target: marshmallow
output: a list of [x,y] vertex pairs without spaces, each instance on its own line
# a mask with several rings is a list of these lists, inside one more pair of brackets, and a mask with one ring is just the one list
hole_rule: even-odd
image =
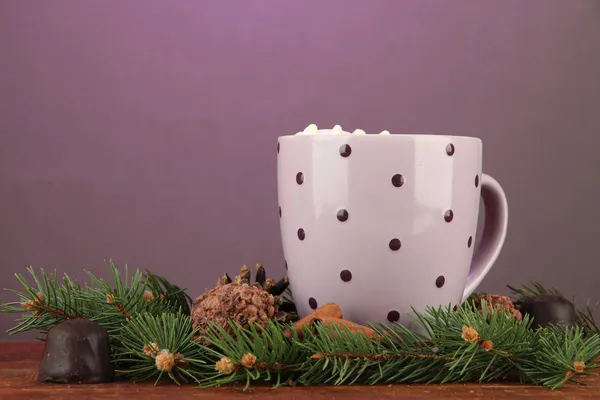
[[318,129],[316,124],[309,124],[302,132],[298,132],[297,135],[308,134],[315,134],[319,133]]
[[316,124],[311,124],[306,127],[308,128],[305,128],[304,133],[311,134],[316,134],[318,133],[318,129]]

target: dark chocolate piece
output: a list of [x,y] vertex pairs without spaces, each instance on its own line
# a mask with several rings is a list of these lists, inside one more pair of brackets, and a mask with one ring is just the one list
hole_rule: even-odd
[[526,299],[519,305],[519,311],[523,314],[528,314],[533,320],[533,327],[553,325],[574,326],[578,320],[576,311],[572,302],[561,296],[555,295],[541,295],[531,298]]
[[50,329],[46,337],[44,353],[39,366],[38,381],[42,382],[63,383],[102,383],[114,381],[114,366],[111,361],[111,350],[107,330],[96,323],[87,319],[74,319],[62,322]]

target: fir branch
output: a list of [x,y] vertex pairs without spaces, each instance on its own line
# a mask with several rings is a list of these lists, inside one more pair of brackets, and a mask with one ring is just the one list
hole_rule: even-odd
[[582,327],[586,335],[600,334],[600,328],[595,320],[594,313],[597,308],[599,304],[597,303],[591,306],[589,300],[584,309],[577,309],[578,319],[578,326]]
[[181,313],[164,313],[160,315],[154,315],[147,313],[137,314],[136,319],[127,323],[117,332],[113,334],[118,344],[114,362],[118,365],[117,373],[135,382],[149,380],[154,380],[156,385],[165,375],[178,384],[182,382],[198,381],[206,357],[203,353],[202,347],[194,337],[197,332],[192,326],[192,319]]
[[15,274],[18,281],[22,284],[24,291],[18,291],[10,289],[4,289],[19,296],[19,301],[6,303],[1,305],[2,312],[23,314],[15,320],[19,323],[7,331],[11,335],[30,330],[36,330],[45,331],[57,323],[66,319],[82,318],[95,308],[93,305],[84,306],[73,295],[81,290],[79,284],[65,274],[60,284],[56,272],[49,274],[40,268],[39,276],[31,266],[27,270],[31,276],[32,284],[20,274]]
[[187,294],[185,290],[176,285],[173,284],[164,277],[152,273],[148,270],[145,270],[144,276],[146,281],[147,287],[152,291],[148,292],[152,295],[152,298],[157,297],[161,301],[171,303],[171,312],[180,312],[184,314],[189,315],[191,311],[190,307],[192,302],[191,297]]
[[[17,295],[20,300],[0,305],[1,312],[22,314],[16,319],[17,325],[8,330],[9,335],[32,330],[46,333],[50,328],[66,319],[87,318],[98,323],[112,333],[119,330],[122,324],[135,318],[136,314],[145,313],[160,315],[166,312],[183,312],[190,307],[185,303],[187,298],[180,288],[170,283],[164,278],[148,273],[144,274],[138,268],[131,275],[126,265],[123,274],[116,268],[113,262],[109,261],[106,265],[107,274],[113,279],[107,280],[88,272],[89,281],[82,285],[65,274],[59,279],[56,271],[49,274],[42,269],[37,272],[31,267],[27,268],[31,278],[26,278],[20,274],[14,274],[23,287],[22,291],[4,289]],[[167,295],[148,296],[153,290],[159,290]]]
[[304,373],[299,380],[300,384],[309,385],[323,383],[337,385],[358,383],[373,384],[403,380],[399,376],[406,372],[406,378],[411,377],[418,381],[418,375],[428,370],[435,370],[455,358],[436,354],[433,347],[421,337],[399,325],[384,326],[380,325],[371,327],[379,334],[380,339],[373,340],[363,333],[357,334],[345,326],[332,324],[328,327],[318,324],[313,332],[309,331],[303,334],[304,340],[300,345],[314,353],[305,365]]
[[336,327],[334,335],[328,334],[324,327],[317,327],[315,333],[307,336],[308,342],[299,344],[313,351],[310,365],[300,380],[304,384],[327,383],[338,385],[358,382],[367,384],[412,382],[416,383],[486,381],[506,378],[514,369],[513,357],[527,350],[527,340],[532,334],[526,322],[520,322],[503,313],[491,312],[484,306],[481,314],[470,307],[459,307],[454,312],[449,308],[430,308],[424,313],[415,313],[417,322],[428,334],[420,335],[398,324],[390,325],[377,324],[372,326],[380,339],[373,340],[364,335],[353,333],[343,326]]
[[[29,267],[30,280],[16,274],[24,290],[16,291],[19,301],[1,305],[4,312],[21,314],[18,324],[10,330],[12,334],[34,329],[44,332],[65,319],[88,318],[97,322],[108,330],[115,357],[118,373],[134,381],[170,379],[177,383],[196,382],[201,388],[244,382],[246,387],[265,380],[277,387],[293,382],[306,385],[321,384],[437,383],[474,381],[485,382],[506,379],[516,374],[523,381],[555,389],[568,382],[577,383],[578,376],[590,374],[600,353],[600,338],[591,306],[579,312],[579,325],[573,328],[551,327],[532,330],[528,315],[520,322],[502,309],[489,309],[483,300],[479,311],[471,301],[452,309],[448,307],[427,308],[424,313],[413,311],[412,324],[417,324],[425,335],[398,324],[372,324],[375,337],[355,332],[343,324],[317,324],[298,333],[294,327],[269,321],[266,328],[253,323],[247,328],[230,321],[231,333],[211,322],[200,339],[189,315],[190,298],[183,290],[161,277],[146,271],[136,270],[130,275],[126,266],[123,274],[110,262],[107,266],[109,280],[88,273],[89,282],[82,286],[65,274],[60,282],[56,273],[36,272]],[[535,282],[532,287],[510,288],[519,299],[545,294],[562,295]],[[293,303],[289,289],[282,297]]]
[[[203,377],[200,381],[200,387],[210,387],[241,382],[246,382],[245,388],[249,388],[252,382],[261,381],[274,383],[275,388],[284,385],[298,376],[304,363],[311,354],[304,348],[298,345],[299,341],[298,334],[294,328],[268,321],[266,327],[253,323],[247,329],[234,322],[230,322],[231,335],[221,326],[211,323],[203,336],[204,344],[203,349],[208,357]],[[286,336],[284,331],[289,328],[292,336]]]
[[597,334],[586,338],[584,330],[580,327],[569,327],[558,329],[540,329],[536,331],[532,344],[533,350],[529,357],[522,357],[514,362],[522,375],[522,380],[527,382],[546,386],[552,389],[556,389],[568,381],[579,383],[574,379],[578,375],[590,375],[589,370],[596,367],[595,361],[600,354],[600,338]]
[[137,268],[133,274],[129,274],[128,267],[125,266],[123,276],[111,262],[107,267],[111,280],[97,277],[93,273],[86,271],[90,279],[91,285],[86,285],[85,290],[80,291],[76,296],[87,304],[98,304],[100,310],[89,318],[105,327],[110,334],[119,330],[124,322],[132,321],[138,313],[146,313],[157,315],[172,311],[172,304],[155,297],[150,298],[146,295],[148,288],[142,272]]

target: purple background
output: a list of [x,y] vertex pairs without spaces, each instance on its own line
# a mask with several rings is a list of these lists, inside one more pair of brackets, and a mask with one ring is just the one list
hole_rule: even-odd
[[[435,1],[431,0],[227,1],[4,1],[0,3],[0,285],[18,288],[14,275],[30,265],[63,271],[83,279],[82,267],[103,275],[103,259],[112,258],[120,265],[147,267],[187,287],[195,297],[226,270],[233,274],[242,263],[263,262],[271,274],[279,276],[284,272],[277,213],[275,148],[277,135],[294,133],[313,121],[324,128],[339,124],[348,130],[449,133],[478,136],[484,140],[484,171],[497,178],[506,190],[510,208],[509,236],[498,262],[480,289],[505,293],[505,284],[517,285],[535,279],[562,288],[566,294],[598,300],[598,241],[600,237],[600,154],[600,2],[580,0]],[[1,315],[1,331],[12,325],[12,315]],[[0,301],[12,298],[3,292]]]

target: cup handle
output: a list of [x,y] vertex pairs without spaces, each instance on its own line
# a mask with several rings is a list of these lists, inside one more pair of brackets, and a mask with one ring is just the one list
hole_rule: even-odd
[[486,174],[482,174],[481,185],[481,194],[485,207],[485,223],[482,235],[478,249],[473,255],[470,272],[464,291],[462,301],[463,302],[473,293],[490,270],[497,259],[502,249],[507,234],[508,216],[508,205],[506,196],[500,184],[493,178]]

